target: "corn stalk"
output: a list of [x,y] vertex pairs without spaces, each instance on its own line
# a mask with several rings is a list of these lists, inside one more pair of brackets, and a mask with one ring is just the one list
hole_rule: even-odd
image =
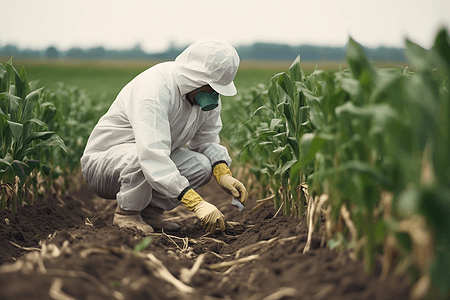
[[[36,107],[47,105],[39,103],[42,89],[35,89],[35,82],[29,83],[24,68],[18,73],[12,65],[12,59],[4,66],[0,64],[0,130],[1,134],[0,143],[0,181],[2,185],[2,190],[0,204],[0,208],[12,208],[14,211],[17,205],[21,205],[25,202],[32,202],[37,196],[38,185],[37,177],[31,175],[41,171],[50,173],[51,169],[42,158],[42,154],[45,149],[56,146],[67,152],[64,142],[54,131],[49,131],[47,125],[36,113]],[[41,111],[47,111],[43,107]]]

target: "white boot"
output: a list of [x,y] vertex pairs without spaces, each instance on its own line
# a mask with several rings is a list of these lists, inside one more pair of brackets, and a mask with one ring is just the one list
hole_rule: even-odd
[[135,227],[140,230],[141,230],[147,235],[154,232],[153,227],[148,224],[144,222],[141,216],[139,211],[126,211],[121,209],[118,204],[114,214],[113,224],[123,228],[131,228]]
[[144,210],[141,211],[141,215],[144,221],[149,224],[154,228],[158,229],[162,229],[172,231],[176,231],[180,229],[180,226],[176,223],[168,221],[165,221],[162,216],[164,210],[160,208],[151,206],[147,206]]

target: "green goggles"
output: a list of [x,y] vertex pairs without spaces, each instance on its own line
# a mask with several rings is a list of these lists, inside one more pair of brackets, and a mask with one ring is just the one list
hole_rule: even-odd
[[197,94],[194,98],[196,103],[202,107],[200,108],[204,111],[209,111],[214,109],[218,106],[219,100],[219,93],[215,92],[206,92],[198,90]]

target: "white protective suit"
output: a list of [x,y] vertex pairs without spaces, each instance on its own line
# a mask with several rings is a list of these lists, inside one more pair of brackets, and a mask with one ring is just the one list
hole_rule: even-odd
[[221,95],[234,95],[236,91],[233,81],[239,65],[239,58],[235,49],[224,41],[214,38],[204,38],[191,45],[178,56],[174,62],[167,62],[158,64],[141,73],[123,88],[107,112],[99,121],[91,133],[81,160],[82,174],[89,185],[99,196],[109,199],[117,199],[119,206],[125,210],[141,211],[149,205],[169,210],[180,204],[178,197],[187,187],[197,188],[207,183],[212,175],[212,165],[220,160],[230,165],[231,161],[226,148],[219,144],[219,132],[222,127],[220,115],[221,102],[219,98],[219,107],[210,111],[202,111],[200,105],[192,105],[186,98],[186,94],[200,87],[208,84]]

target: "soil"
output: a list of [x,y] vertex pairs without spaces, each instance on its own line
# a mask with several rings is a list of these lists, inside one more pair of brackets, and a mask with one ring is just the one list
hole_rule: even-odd
[[144,243],[150,241],[140,231],[120,228],[112,223],[116,201],[99,198],[86,186],[63,197],[53,197],[22,207],[15,213],[6,210],[0,212],[0,299],[58,299],[62,300],[77,299],[262,299],[268,300],[293,299],[408,299],[410,288],[407,278],[391,275],[385,279],[380,279],[380,267],[371,275],[365,273],[362,261],[353,261],[347,252],[338,253],[324,246],[319,235],[315,232],[310,252],[302,254],[307,238],[307,228],[304,220],[276,214],[272,205],[267,205],[257,212],[251,213],[251,209],[256,205],[255,199],[250,199],[244,210],[240,212],[230,205],[231,198],[213,180],[198,191],[206,200],[216,205],[231,224],[224,232],[218,231],[214,234],[206,234],[195,215],[182,206],[164,214],[165,218],[178,222],[182,228],[179,232],[156,232],[146,249]]

